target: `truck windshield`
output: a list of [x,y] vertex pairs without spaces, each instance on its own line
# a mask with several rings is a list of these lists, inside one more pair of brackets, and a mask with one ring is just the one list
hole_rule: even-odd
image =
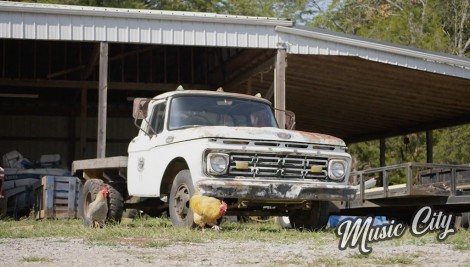
[[278,127],[270,106],[266,103],[239,98],[211,96],[180,96],[172,99],[170,107],[169,124],[169,129],[171,130],[191,127],[204,126],[224,126],[247,127]]

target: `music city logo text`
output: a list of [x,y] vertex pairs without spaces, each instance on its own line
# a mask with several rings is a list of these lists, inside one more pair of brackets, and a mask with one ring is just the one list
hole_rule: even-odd
[[420,208],[414,215],[410,225],[409,226],[402,222],[391,219],[388,223],[380,225],[373,225],[374,217],[362,217],[348,218],[340,222],[336,228],[335,233],[339,239],[339,249],[341,250],[358,248],[360,253],[365,255],[370,254],[373,250],[370,243],[388,240],[402,237],[409,228],[411,234],[416,237],[421,236],[429,232],[438,232],[437,237],[437,241],[444,241],[450,235],[455,233],[454,224],[454,214],[445,212],[441,210],[434,210],[432,207],[426,206]]

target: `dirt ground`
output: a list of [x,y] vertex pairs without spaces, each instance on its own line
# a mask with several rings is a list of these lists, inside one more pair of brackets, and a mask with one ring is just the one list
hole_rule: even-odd
[[155,246],[143,248],[137,245],[138,240],[124,239],[117,245],[110,246],[95,244],[79,239],[53,238],[23,239],[0,239],[0,266],[78,266],[82,267],[91,266],[229,266],[374,266],[380,265],[403,266],[445,266],[450,264],[454,266],[470,266],[470,253],[454,249],[451,245],[434,242],[424,245],[422,240],[418,242],[408,241],[400,243],[399,240],[382,242],[372,244],[373,252],[368,256],[363,256],[356,250],[349,249],[344,251],[338,250],[338,239],[326,237],[322,240],[307,240],[286,244],[258,241],[239,242],[223,240],[218,240],[207,243],[202,242],[192,243],[181,243],[171,244],[155,242]]

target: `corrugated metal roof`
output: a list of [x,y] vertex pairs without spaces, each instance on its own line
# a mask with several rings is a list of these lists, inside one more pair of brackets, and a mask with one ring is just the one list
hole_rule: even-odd
[[261,17],[234,15],[228,15],[212,13],[174,11],[138,9],[130,9],[106,7],[78,6],[66,5],[48,4],[30,3],[18,2],[0,1],[0,7],[1,11],[28,13],[59,15],[64,15],[91,16],[117,18],[132,18],[158,20],[183,21],[192,21],[218,23],[231,24],[258,25],[273,25],[292,26],[293,22],[283,18]]
[[307,27],[294,27],[294,28],[278,26],[276,29],[280,34],[280,41],[285,43],[290,54],[324,55],[341,56],[356,56],[367,60],[414,69],[459,77],[470,78],[470,60],[467,58],[454,56],[449,54],[437,53],[415,48],[377,41],[315,28]]
[[276,48],[278,43],[275,25],[291,26],[292,22],[282,19],[224,15],[209,13],[144,10],[72,6],[0,2],[0,38],[48,40],[83,41],[98,41],[132,43],[177,45],[258,48]]
[[225,15],[211,13],[129,9],[26,3],[20,3],[0,1],[0,38],[79,41],[100,41],[130,43],[176,45],[275,49],[282,45],[286,45],[289,54],[356,56],[371,61],[430,72],[466,78],[470,78],[470,60],[463,58],[406,47],[308,27],[294,27],[292,22],[284,19],[260,17]]
[[[260,92],[267,96],[273,80],[272,66],[276,48],[285,44],[289,54],[286,75],[286,106],[297,113],[298,129],[331,134],[351,142],[401,134],[470,122],[470,59],[452,56],[315,29],[284,25],[285,21],[253,18],[235,17],[225,20],[214,14],[176,12],[174,17],[160,11],[126,11],[102,8],[63,7],[59,6],[0,2],[0,38],[13,39],[0,41],[5,57],[0,90],[9,87],[44,87],[42,94],[52,88],[90,88],[97,84],[91,75],[85,82],[76,77],[86,68],[86,60],[74,60],[73,51],[82,49],[82,59],[92,58],[96,45],[91,42],[109,41],[113,55],[115,72],[110,72],[110,89],[142,90],[168,90],[164,85],[173,82],[214,86],[235,84],[228,91],[244,93]],[[191,66],[184,68],[190,56],[196,54],[192,74],[180,77],[179,72],[190,72]],[[29,64],[41,69],[40,61],[49,63],[49,70],[27,72]],[[31,42],[21,39],[80,41],[90,42]],[[161,64],[144,74],[151,79],[143,79],[144,73],[138,72],[153,65]],[[34,59],[21,54],[23,47],[25,51],[33,50]],[[15,109],[24,110],[22,106],[13,103],[14,108],[3,108],[8,112]],[[259,48],[263,49],[228,49],[224,47]],[[67,93],[74,91],[60,90],[50,94]],[[165,44],[169,46],[143,45],[135,44]],[[34,114],[38,109],[34,106],[29,109]],[[164,68],[169,74],[158,74]],[[48,112],[56,113],[55,105]],[[14,6],[7,12],[5,6]],[[124,64],[128,58],[133,64]],[[137,16],[139,12],[147,15]],[[195,79],[189,79],[195,73]]]

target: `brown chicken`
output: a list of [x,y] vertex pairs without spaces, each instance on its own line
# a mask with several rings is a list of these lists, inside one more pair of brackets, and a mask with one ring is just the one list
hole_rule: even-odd
[[88,209],[86,216],[86,226],[91,227],[98,227],[102,228],[104,226],[108,211],[107,199],[108,191],[108,186],[104,185],[97,194],[95,200],[89,204]]
[[212,229],[219,230],[221,229],[217,224],[217,220],[221,218],[225,214],[227,210],[227,204],[223,201],[216,198],[206,196],[202,196],[198,191],[190,199],[190,207],[194,214],[194,222],[203,229],[207,225],[212,226]]

